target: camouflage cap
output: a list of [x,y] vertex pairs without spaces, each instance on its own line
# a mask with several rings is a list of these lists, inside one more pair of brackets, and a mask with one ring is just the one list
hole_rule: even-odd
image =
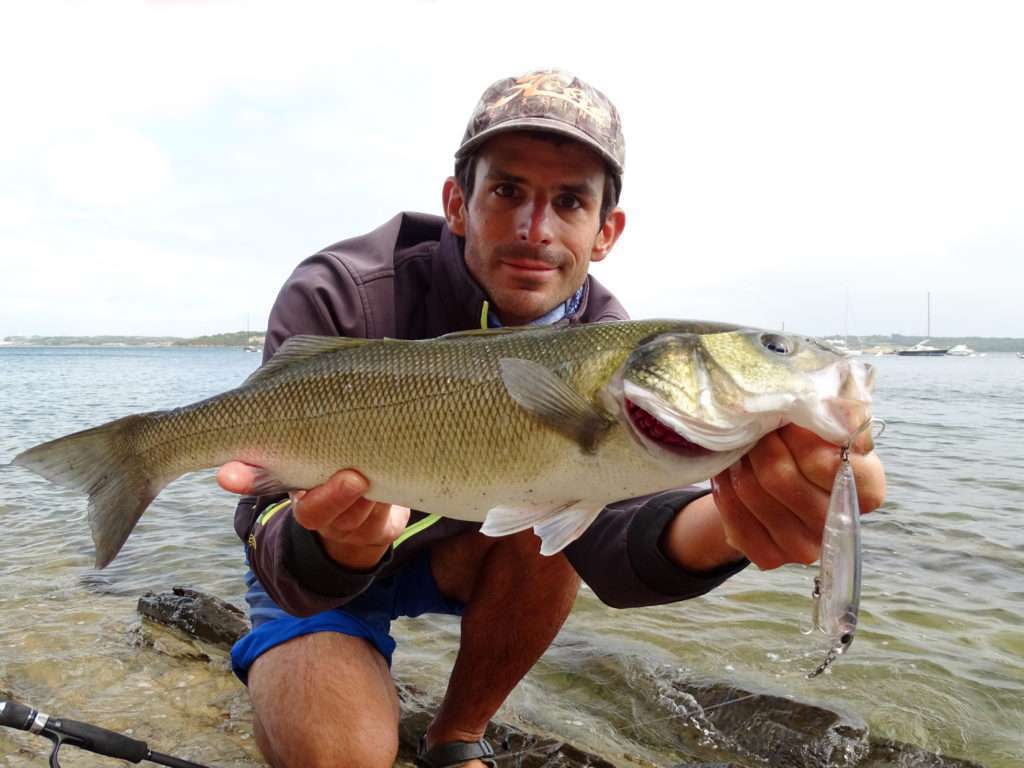
[[618,177],[624,172],[625,148],[619,112],[604,94],[567,71],[541,70],[495,82],[483,94],[469,122],[455,157],[459,159],[466,157],[492,136],[503,132],[517,130],[534,130],[558,133],[580,141],[597,151],[609,164]]

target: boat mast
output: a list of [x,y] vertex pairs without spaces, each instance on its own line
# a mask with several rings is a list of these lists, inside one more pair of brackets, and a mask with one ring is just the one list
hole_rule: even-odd
[[926,337],[930,339],[930,292],[927,292],[927,332]]

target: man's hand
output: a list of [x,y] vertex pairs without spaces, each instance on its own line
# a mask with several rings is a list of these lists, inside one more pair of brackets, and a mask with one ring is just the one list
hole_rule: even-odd
[[[305,491],[292,492],[292,512],[297,522],[318,535],[328,555],[339,564],[354,570],[368,570],[373,568],[406,527],[410,514],[409,508],[369,500],[363,497],[369,487],[368,481],[355,470],[345,469],[337,472],[323,484]],[[219,469],[217,478],[220,485],[231,493],[250,494],[255,474],[251,466],[238,462],[230,462]]]
[[[789,563],[811,564],[818,559],[831,490],[840,462],[840,448],[793,424],[765,436],[738,462],[712,479],[713,495],[692,502],[669,526],[665,544],[669,557],[690,570],[708,570],[745,556],[765,571]],[[865,435],[849,453],[857,485],[861,514],[867,514],[881,505],[885,495],[885,475],[881,462],[875,453],[864,454],[856,452],[868,444]]]

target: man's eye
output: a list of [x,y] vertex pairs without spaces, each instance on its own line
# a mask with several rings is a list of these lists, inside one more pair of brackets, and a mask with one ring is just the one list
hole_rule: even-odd
[[569,209],[576,209],[581,207],[581,202],[577,196],[570,194],[563,194],[556,198],[555,202],[558,207]]
[[494,193],[500,197],[511,197],[515,196],[516,192],[514,185],[507,183],[503,183],[495,186]]

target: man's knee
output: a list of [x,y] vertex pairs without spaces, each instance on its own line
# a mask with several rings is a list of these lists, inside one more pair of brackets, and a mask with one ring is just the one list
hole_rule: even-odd
[[398,749],[398,703],[386,664],[377,652],[364,640],[335,633],[318,633],[301,637],[270,650],[256,661],[249,673],[249,690],[254,710],[254,727],[257,743],[273,768],[361,768],[393,765]]
[[541,582],[547,594],[554,595],[561,593],[575,595],[581,581],[563,552],[548,557],[540,554],[540,539],[530,530],[501,537],[489,537],[478,532],[469,533],[441,542],[432,549],[431,569],[439,589],[446,597],[468,603],[472,599],[475,587],[483,582],[485,576],[492,589],[502,580],[508,579],[524,586],[533,582]]
[[287,755],[282,756],[260,745],[269,764],[274,768],[392,768],[397,758],[398,747],[397,730],[392,733],[391,738],[383,742],[361,738],[354,738],[346,741],[344,748],[316,738],[298,746]]

